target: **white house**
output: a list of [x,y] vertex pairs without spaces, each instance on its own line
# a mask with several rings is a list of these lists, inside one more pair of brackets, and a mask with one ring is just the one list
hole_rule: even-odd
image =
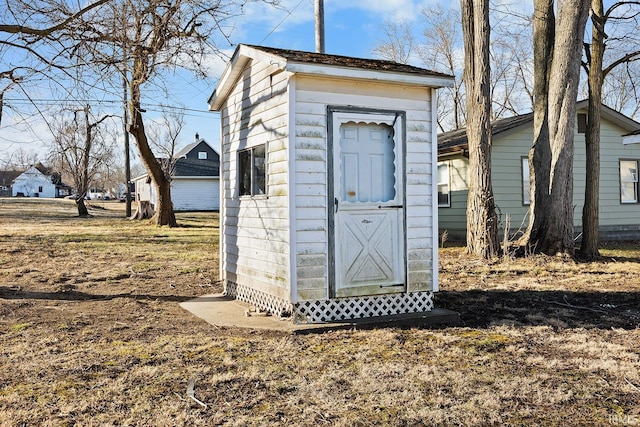
[[239,45],[209,100],[210,109],[221,113],[221,146],[220,267],[226,293],[275,314],[290,313],[296,322],[320,322],[430,311],[433,306],[432,295],[437,289],[437,201],[436,88],[452,85],[452,76],[391,62],[245,45]]
[[61,182],[55,183],[54,175],[49,172],[46,168],[40,165],[30,167],[14,179],[12,187],[12,196],[37,197],[52,198],[59,197],[63,197],[70,194],[70,187]]
[[[177,153],[172,172],[171,195],[174,211],[217,211],[219,207],[219,153],[196,134],[196,140]],[[157,200],[155,189],[147,173],[134,179],[136,196],[137,201],[149,201],[154,205]]]

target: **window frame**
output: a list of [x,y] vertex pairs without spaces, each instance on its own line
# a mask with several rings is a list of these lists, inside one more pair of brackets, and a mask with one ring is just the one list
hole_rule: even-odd
[[[237,182],[236,189],[238,198],[266,198],[268,195],[268,182],[267,178],[268,174],[268,154],[267,143],[254,145],[237,151]],[[243,156],[249,154],[248,158],[249,160],[248,164],[250,169],[248,191],[244,188],[243,184],[244,170],[245,168]],[[262,158],[264,163],[262,177],[257,176],[260,170],[256,165],[256,159]],[[256,155],[256,151],[260,151],[261,148],[264,154],[260,157]],[[259,186],[259,180],[262,178],[262,187]]]
[[[620,158],[619,161],[619,180],[620,188],[620,204],[624,205],[635,204],[640,203],[640,199],[639,195],[640,191],[639,180],[639,172],[640,160],[636,159],[630,159]],[[624,181],[622,174],[622,162],[631,162],[635,163],[635,174],[632,181]],[[635,199],[626,201],[623,198],[623,183],[632,184],[635,196]]]
[[[530,206],[531,202],[531,190],[530,169],[529,160],[527,156],[522,156],[520,164],[521,170],[521,200],[523,206]],[[525,191],[525,183],[527,187]],[[526,163],[526,169],[524,168]],[[527,173],[525,176],[525,170]]]
[[207,160],[208,158],[208,153],[205,151],[199,151],[198,154],[198,160]]
[[[447,208],[451,207],[451,162],[446,160],[437,162],[437,168],[438,172],[437,177],[437,196],[438,208]],[[440,187],[446,185],[447,189],[447,203],[440,203]],[[440,177],[440,166],[446,166],[446,182],[441,182]]]
[[578,134],[586,134],[588,125],[588,117],[586,113],[578,113],[577,116],[577,125],[576,129]]

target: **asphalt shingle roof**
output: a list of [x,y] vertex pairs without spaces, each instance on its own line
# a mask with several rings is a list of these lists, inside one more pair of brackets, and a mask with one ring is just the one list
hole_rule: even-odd
[[452,76],[434,71],[386,60],[378,59],[368,59],[322,53],[309,52],[260,46],[246,44],[246,46],[269,53],[283,57],[289,61],[327,65],[381,71],[398,72],[449,78]]

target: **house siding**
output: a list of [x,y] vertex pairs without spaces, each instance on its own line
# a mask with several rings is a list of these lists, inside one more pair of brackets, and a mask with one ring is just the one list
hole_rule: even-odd
[[[528,224],[528,205],[523,205],[521,182],[522,177],[521,158],[528,155],[533,139],[533,127],[529,125],[493,137],[492,160],[492,176],[493,192],[498,210],[500,234],[504,231],[507,215],[510,216],[509,236],[515,237],[525,230]],[[601,147],[600,200],[600,226],[603,231],[640,226],[640,204],[621,204],[620,197],[619,159],[640,159],[640,145],[623,145],[622,136],[630,131],[603,118],[601,124]],[[461,157],[452,159],[451,176],[452,187],[451,208],[439,208],[440,232],[447,230],[450,235],[464,239],[466,227],[467,184],[454,187],[454,183],[464,183],[453,175],[468,176],[468,160]],[[576,127],[573,170],[574,188],[573,194],[574,216],[574,225],[578,233],[582,225],[582,211],[584,202],[586,157],[585,150],[585,135],[577,133]],[[617,233],[610,236],[619,238],[625,235]],[[607,238],[606,232],[602,237]]]
[[[288,136],[287,73],[276,72],[276,67],[252,60],[239,77],[221,110],[221,172],[224,184],[221,190],[221,210],[225,211],[221,218],[221,278],[288,300],[290,296],[288,292],[289,272],[288,193],[288,171],[287,140]],[[267,196],[237,197],[237,151],[267,143]]]
[[218,210],[220,205],[219,200],[219,179],[215,178],[202,178],[174,177],[171,183],[171,197],[174,205],[174,209],[178,211],[211,211]]
[[439,217],[439,233],[441,234],[446,231],[450,240],[464,240],[466,235],[466,209],[468,193],[468,158],[461,155],[457,155],[453,157],[448,157],[442,161],[449,163],[450,181],[450,206],[446,207],[442,207],[438,209]]
[[407,291],[431,290],[433,285],[433,260],[432,172],[431,90],[427,88],[416,88],[390,84],[303,76],[296,76],[295,158],[296,185],[295,214],[297,300],[315,300],[328,298],[328,248],[329,244],[327,189],[327,106],[356,106],[363,108],[406,111],[406,162],[405,166],[406,216],[407,233],[410,237],[407,241]]

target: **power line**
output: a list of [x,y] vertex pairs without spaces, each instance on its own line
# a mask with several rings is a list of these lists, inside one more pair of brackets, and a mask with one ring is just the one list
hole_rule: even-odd
[[295,11],[304,1],[305,0],[300,0],[300,2],[290,11],[286,11],[288,12],[280,22],[262,39],[259,44],[261,44],[274,32],[281,26],[288,17],[292,15]]
[[[45,105],[58,105],[61,103],[61,99],[45,98],[34,98],[30,99],[18,98],[4,98],[5,102],[20,105],[34,105],[34,103]],[[144,109],[159,112],[163,110],[178,110],[186,112],[204,113],[209,115],[209,111],[205,109],[197,109],[185,107],[162,104],[143,104]],[[122,104],[122,100],[109,100],[87,99],[75,99],[67,102],[82,104],[98,105],[103,104]]]

